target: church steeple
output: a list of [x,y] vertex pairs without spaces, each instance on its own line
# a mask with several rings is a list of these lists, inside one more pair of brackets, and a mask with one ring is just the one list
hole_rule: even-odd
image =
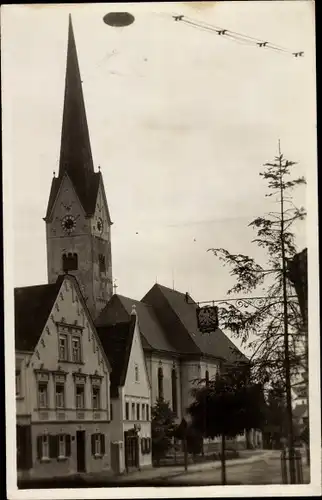
[[71,17],[69,15],[69,26],[67,56],[64,104],[61,144],[59,172],[60,176],[65,170],[72,178],[75,174],[79,175],[82,170],[84,174],[94,172],[92,155],[84,101],[81,78],[80,73]]
[[67,172],[72,181],[78,185],[82,191],[89,181],[88,177],[94,173],[94,169],[87,121],[80,73],[71,15],[69,15],[69,22],[65,89],[64,103],[59,170],[60,177],[65,172]]
[[59,174],[57,179],[53,179],[52,189],[47,209],[46,219],[50,218],[51,211],[62,180],[65,174],[68,175],[77,194],[87,216],[93,215],[101,174],[94,172],[94,168],[88,127],[80,72],[71,16],[69,14],[69,20],[66,69],[64,101],[59,164]]
[[69,15],[67,55],[63,117],[58,177],[53,177],[46,215],[47,253],[48,277],[49,282],[55,282],[60,274],[67,271],[76,276],[92,316],[95,318],[113,294],[111,247],[111,221],[101,171],[95,172],[93,162],[83,94],[82,84],[71,18]]

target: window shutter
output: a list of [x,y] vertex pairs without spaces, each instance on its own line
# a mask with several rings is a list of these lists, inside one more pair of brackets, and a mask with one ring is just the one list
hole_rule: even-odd
[[31,430],[31,426],[28,426],[26,429],[26,450],[27,454],[26,465],[28,469],[31,469],[32,467],[32,445]]
[[71,436],[69,435],[65,435],[65,439],[66,453],[66,457],[70,457],[71,455]]
[[150,453],[151,449],[151,438],[147,438],[147,453]]
[[40,459],[42,458],[42,437],[43,436],[39,435],[37,437],[37,458]]
[[91,447],[92,455],[96,454],[95,453],[95,438],[96,434],[92,434],[91,437]]
[[105,436],[104,434],[100,434],[101,446],[101,454],[104,455],[105,455]]

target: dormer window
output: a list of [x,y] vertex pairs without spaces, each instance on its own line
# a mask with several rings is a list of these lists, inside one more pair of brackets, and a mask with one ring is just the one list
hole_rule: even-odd
[[63,271],[65,272],[78,270],[78,257],[77,253],[74,253],[70,252],[68,253],[64,253],[62,256],[62,263]]

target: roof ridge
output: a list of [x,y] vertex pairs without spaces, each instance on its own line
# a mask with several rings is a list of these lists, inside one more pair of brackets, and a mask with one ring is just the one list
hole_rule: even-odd
[[14,291],[30,288],[36,288],[54,286],[56,285],[56,282],[52,283],[48,283],[33,285],[29,285],[17,287],[14,287]]

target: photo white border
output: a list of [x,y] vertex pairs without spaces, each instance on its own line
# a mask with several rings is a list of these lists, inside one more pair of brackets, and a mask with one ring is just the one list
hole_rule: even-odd
[[[11,156],[14,146],[10,141],[8,132],[13,125],[10,114],[7,110],[4,91],[6,76],[2,71],[3,165],[3,219],[4,241],[4,292],[5,360],[6,438],[7,498],[11,500],[81,499],[128,498],[181,498],[214,497],[218,496],[227,497],[234,496],[238,497],[299,496],[321,495],[321,426],[320,357],[319,287],[318,228],[317,164],[308,166],[306,174],[307,182],[310,193],[307,197],[307,229],[309,304],[309,374],[311,477],[311,484],[299,485],[265,485],[174,487],[135,487],[99,488],[18,490],[17,485],[16,456],[16,419],[11,416],[16,414],[15,389],[14,314],[14,268],[13,264],[14,246],[13,205],[13,164]],[[2,5],[2,27],[2,39],[6,37],[6,26],[3,22],[4,15],[11,5]],[[2,53],[2,64],[11,56],[7,53]],[[312,134],[316,135],[316,126],[312,130]],[[146,3],[147,8],[154,4]],[[110,9],[112,4],[107,4]]]

